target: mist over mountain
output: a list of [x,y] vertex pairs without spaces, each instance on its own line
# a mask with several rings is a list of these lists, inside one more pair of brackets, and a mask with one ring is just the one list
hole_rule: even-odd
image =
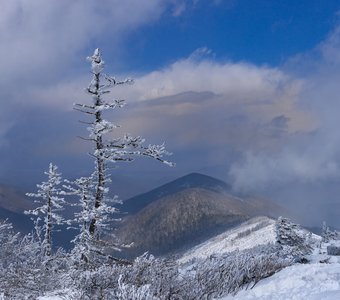
[[27,199],[24,194],[22,194],[15,189],[15,188],[0,184],[0,220],[7,220],[12,223],[15,229],[21,232],[29,232],[32,227],[32,222],[30,219],[30,217],[24,214],[24,211],[33,208],[33,202]]
[[25,210],[32,208],[32,201],[27,199],[25,195],[13,187],[11,187],[4,185],[0,184],[0,207],[4,208],[12,212],[21,213]]
[[134,243],[129,252],[131,256],[137,255],[147,251],[157,255],[173,253],[196,244],[213,235],[255,216],[263,215],[276,217],[281,214],[286,213],[283,208],[268,200],[253,198],[240,198],[231,194],[230,186],[222,181],[202,174],[192,173],[155,189],[147,193],[128,199],[122,207],[131,212],[124,219],[118,231],[118,235],[123,242],[127,244]]
[[[118,227],[115,234],[126,244],[135,243],[127,252],[127,256],[134,256],[149,250],[152,254],[160,255],[174,253],[197,244],[212,236],[236,225],[252,217],[262,215],[276,217],[280,215],[290,215],[287,211],[272,201],[255,197],[234,195],[230,185],[213,177],[197,173],[191,173],[142,194],[135,196],[124,201],[120,209],[123,213],[121,216],[124,221],[114,224]],[[33,199],[27,199],[24,194],[19,192],[15,189],[1,185],[0,191],[0,218],[9,220],[18,231],[27,232],[32,230],[33,224],[29,217],[23,211],[32,208],[34,204]],[[62,245],[68,249],[76,231],[64,230],[62,235],[58,232],[54,233],[55,245]],[[75,208],[67,208],[64,214],[70,217]],[[125,188],[129,185],[124,185],[121,189]],[[123,182],[128,182],[124,178]]]

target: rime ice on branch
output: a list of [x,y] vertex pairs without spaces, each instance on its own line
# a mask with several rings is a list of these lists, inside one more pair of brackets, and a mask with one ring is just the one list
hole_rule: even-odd
[[128,78],[123,81],[119,81],[114,78],[103,73],[104,63],[98,48],[91,57],[87,57],[91,64],[91,68],[93,77],[87,89],[87,93],[91,96],[93,100],[92,104],[75,104],[75,109],[85,114],[91,115],[93,119],[88,125],[89,136],[83,139],[93,142],[93,153],[91,153],[95,160],[95,164],[94,181],[95,185],[94,202],[94,211],[98,211],[91,220],[88,228],[90,235],[97,238],[100,234],[101,212],[102,206],[106,204],[108,191],[107,184],[109,180],[107,172],[107,163],[110,162],[114,163],[119,162],[130,162],[137,156],[142,156],[152,158],[171,166],[174,164],[163,159],[163,155],[169,155],[165,148],[164,144],[160,145],[144,145],[145,140],[141,136],[134,137],[127,134],[123,137],[111,140],[104,137],[118,126],[111,122],[104,119],[103,114],[105,110],[120,108],[124,106],[124,101],[119,99],[107,101],[104,96],[110,93],[110,89],[118,85],[128,84],[132,84],[134,81]]
[[63,198],[59,197],[61,190],[58,186],[60,185],[61,181],[61,174],[57,172],[58,167],[50,163],[48,172],[44,172],[48,177],[48,181],[37,185],[38,189],[37,193],[26,193],[27,196],[36,198],[35,202],[42,205],[30,211],[25,211],[25,214],[30,214],[36,216],[36,225],[37,227],[41,215],[43,223],[43,231],[44,235],[43,242],[44,252],[46,256],[50,256],[52,249],[52,232],[54,225],[61,225],[64,221],[63,217],[56,212],[63,211],[63,205],[65,202]]
[[[72,251],[73,257],[77,261],[81,261],[86,263],[90,262],[95,254],[103,255],[103,241],[93,240],[92,236],[89,231],[89,227],[93,219],[96,219],[96,225],[103,231],[107,228],[112,220],[111,215],[119,210],[103,202],[99,209],[94,209],[95,193],[95,179],[94,175],[89,177],[82,177],[73,181],[64,180],[67,184],[63,185],[64,190],[63,194],[78,196],[79,202],[71,205],[80,207],[80,211],[74,212],[74,218],[67,221],[69,228],[79,229],[79,233],[72,242],[76,245]],[[117,250],[121,249],[111,242],[106,244],[114,249],[115,245]],[[117,202],[117,197],[114,197],[110,202]],[[109,232],[110,235],[113,235]]]

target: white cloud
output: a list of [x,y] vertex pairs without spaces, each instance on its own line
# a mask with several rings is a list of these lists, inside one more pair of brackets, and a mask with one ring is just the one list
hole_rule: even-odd
[[198,92],[211,91],[217,94],[227,95],[234,101],[241,98],[243,101],[256,99],[259,101],[273,100],[272,98],[279,89],[284,85],[289,84],[289,79],[284,73],[279,70],[274,68],[258,67],[254,65],[242,63],[218,63],[213,61],[205,60],[199,62],[189,59],[185,59],[177,62],[163,70],[153,72],[144,76],[137,81],[134,89],[137,93],[138,99],[150,99],[168,96],[188,91],[194,91]]
[[[222,63],[215,60],[202,58],[197,60],[195,56],[191,56],[187,59],[179,60],[166,68],[146,74],[138,78],[133,86],[126,89],[116,90],[118,96],[127,99],[142,101],[167,97],[169,102],[174,98],[174,103],[167,108],[188,117],[201,111],[202,115],[211,115],[210,111],[217,111],[221,115],[225,110],[225,117],[230,117],[230,113],[247,116],[256,123],[269,123],[274,117],[284,116],[289,120],[287,126],[288,132],[303,131],[309,131],[315,128],[315,119],[307,112],[299,109],[297,101],[304,82],[289,75],[277,68],[263,67],[245,63],[230,62]],[[175,103],[176,95],[188,92],[201,93],[208,92],[218,96],[218,100],[214,99],[196,105],[194,96],[189,94],[182,98],[186,103]],[[207,49],[199,51],[207,54]]]
[[[208,48],[200,48],[188,58],[180,60],[162,69],[138,76],[133,86],[119,87],[113,91],[113,97],[123,98],[130,102],[136,102],[137,106],[127,118],[128,131],[135,132],[144,128],[157,133],[165,132],[183,147],[195,147],[204,141],[207,148],[219,147],[219,153],[226,148],[246,153],[244,160],[234,164],[230,173],[239,188],[251,188],[294,178],[301,180],[314,180],[338,175],[336,148],[340,143],[337,131],[340,90],[339,86],[340,78],[340,29],[336,28],[326,41],[317,47],[319,57],[315,62],[306,55],[295,58],[293,68],[258,66],[243,62],[217,62]],[[173,5],[173,12],[178,15],[188,8],[190,2],[151,0],[129,0],[125,1],[111,0],[96,1],[42,0],[14,0],[4,2],[0,14],[1,67],[0,72],[0,87],[5,87],[6,95],[0,95],[3,107],[36,106],[46,105],[60,109],[71,109],[73,102],[90,100],[83,91],[90,79],[90,74],[68,74],[80,53],[96,40],[110,39],[116,45],[129,30],[156,20],[161,16],[168,4]],[[325,128],[303,141],[289,137],[296,133],[299,138],[319,127]],[[103,52],[107,65],[113,64],[114,54]],[[4,137],[10,126],[2,126],[0,134]],[[313,73],[300,72],[301,68],[307,70],[313,65]],[[67,70],[68,75],[62,77],[62,70]],[[329,145],[329,150],[325,151],[325,144]],[[302,144],[306,145],[307,151],[303,150]],[[213,161],[218,156],[210,155]],[[11,101],[6,101],[9,93]],[[314,149],[309,151],[309,145]]]
[[[86,49],[99,46],[94,44],[109,41],[112,48],[110,56],[115,58],[121,49],[120,43],[126,34],[133,29],[156,21],[167,8],[169,1],[153,0],[128,0],[124,1],[112,0],[83,0],[12,0],[10,1],[1,1],[0,20],[0,103],[3,111],[11,109],[20,111],[23,106],[44,105],[52,105],[59,108],[64,107],[70,108],[77,98],[85,96],[82,92],[88,82],[78,77],[80,63],[85,62],[85,56],[89,54]],[[9,130],[3,117],[0,121],[2,136]]]
[[[219,102],[213,101],[205,103],[199,110],[214,110],[213,105],[224,106],[219,109],[225,109],[227,116],[231,110],[236,114],[245,114],[264,123],[269,122],[275,117],[283,115],[289,119],[288,126],[289,131],[301,130],[306,131],[312,129],[314,120],[307,114],[296,108],[296,102],[302,86],[302,81],[289,76],[277,68],[261,67],[245,63],[235,63],[229,62],[221,63],[209,58],[211,51],[206,48],[201,48],[188,58],[176,62],[166,68],[137,77],[133,86],[119,86],[113,90],[112,97],[123,98],[129,102],[150,100],[166,97],[174,97],[179,94],[189,92],[198,93],[209,92],[219,97]],[[71,109],[74,102],[92,100],[83,92],[90,80],[90,73],[80,77],[76,77],[71,80],[61,80],[55,83],[30,88],[28,92],[20,89],[14,93],[17,101],[23,101],[19,104],[51,105],[63,109]],[[189,117],[195,104],[195,100],[188,97],[186,103],[177,103],[172,105],[173,111]],[[105,61],[110,65],[110,60]]]
[[326,62],[338,64],[340,63],[340,25],[339,25],[331,32],[326,40],[319,45],[317,49],[321,52],[322,58],[324,63]]
[[308,111],[316,117],[315,129],[310,135],[302,135],[298,133],[295,138],[288,139],[275,153],[264,148],[262,152],[249,150],[245,155],[243,160],[234,163],[229,174],[233,180],[236,188],[240,190],[253,191],[264,190],[269,187],[278,186],[294,183],[316,183],[321,181],[340,180],[340,157],[339,153],[340,145],[339,117],[340,105],[339,97],[340,93],[340,27],[336,27],[326,40],[316,47],[313,51],[299,55],[290,61],[287,68],[293,74],[299,74],[304,76],[304,83],[297,95],[297,103],[300,109]]
[[0,14],[0,38],[1,42],[0,55],[2,59],[1,78],[2,85],[15,79],[29,81],[28,76],[41,79],[52,76],[63,68],[68,68],[70,63],[74,63],[75,56],[95,40],[109,39],[113,44],[118,42],[127,31],[144,24],[156,20],[163,12],[166,2],[158,0],[129,0],[125,1],[111,0],[96,1],[92,0],[85,1],[53,0],[49,1],[41,0],[13,0],[3,2]]
[[249,192],[255,192],[267,190],[266,189],[298,182],[302,183],[319,181],[333,179],[339,177],[340,173],[338,162],[331,157],[319,153],[312,154],[307,152],[299,154],[297,150],[293,151],[286,149],[278,153],[269,155],[266,153],[256,155],[250,152],[246,153],[245,159],[238,163],[233,164],[229,174],[233,180],[233,187],[237,190]]
[[[136,78],[133,86],[117,86],[109,96],[124,99],[132,105],[121,113],[125,116],[123,129],[129,132],[147,133],[153,136],[165,136],[176,137],[175,143],[179,143],[183,147],[194,147],[202,142],[202,137],[210,145],[214,144],[219,147],[221,152],[223,147],[232,147],[237,150],[267,148],[279,147],[284,141],[282,137],[297,132],[308,132],[315,128],[315,122],[311,115],[297,107],[297,99],[303,85],[300,80],[289,76],[277,68],[259,67],[251,64],[230,62],[222,63],[205,58],[205,54],[209,55],[210,51],[206,49],[198,51],[204,54],[198,60],[196,55],[178,61],[162,70],[149,73]],[[84,90],[90,79],[90,73],[86,76],[69,81],[64,81],[41,88],[32,88],[28,94],[29,104],[48,106],[60,109],[70,110],[74,102],[91,101],[91,97],[85,94]],[[278,128],[277,120],[284,120],[284,128]],[[17,99],[26,99],[23,94],[19,94]]]

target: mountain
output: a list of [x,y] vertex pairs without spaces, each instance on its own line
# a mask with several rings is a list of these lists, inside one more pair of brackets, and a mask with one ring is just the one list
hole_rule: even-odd
[[0,185],[0,207],[12,212],[17,213],[23,213],[24,210],[31,209],[32,207],[32,201],[28,200],[25,196],[26,195],[22,194],[15,189],[4,185]]
[[218,179],[205,175],[197,173],[191,173],[161,186],[150,191],[136,196],[131,198],[124,201],[120,211],[130,214],[134,214],[136,213],[151,203],[157,200],[184,190],[191,188],[202,188],[207,190],[216,192],[221,193],[225,193],[231,190],[231,187],[226,183]]
[[7,220],[12,223],[15,229],[22,232],[26,232],[30,231],[32,227],[32,223],[29,216],[25,215],[23,211],[33,208],[33,202],[29,200],[22,194],[13,188],[4,185],[0,185],[0,220]]
[[283,209],[271,201],[254,198],[240,198],[231,194],[231,190],[229,185],[217,179],[201,174],[193,173],[166,184],[147,193],[132,198],[126,201],[125,210],[133,212],[124,218],[117,232],[118,237],[126,244],[135,243],[129,251],[131,256],[138,255],[146,251],[159,255],[174,253],[197,244],[212,236],[236,225],[254,216],[265,215],[276,217],[282,213]]

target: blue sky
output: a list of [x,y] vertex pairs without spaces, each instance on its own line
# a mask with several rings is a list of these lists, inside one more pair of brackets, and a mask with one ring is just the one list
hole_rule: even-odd
[[162,67],[174,61],[188,56],[196,49],[203,47],[210,48],[218,60],[248,61],[257,64],[278,65],[284,63],[286,59],[298,53],[308,51],[325,38],[338,21],[337,12],[339,8],[339,1],[323,1],[319,0],[303,1],[288,0],[284,1],[276,1],[233,0],[229,1],[199,1],[195,2],[185,1],[185,9],[177,8],[179,16],[174,17],[175,8],[166,11],[159,22],[145,26],[128,34],[125,59],[131,69],[151,70]]
[[148,161],[137,161],[113,171],[116,191],[123,194],[128,185],[130,191],[139,192],[191,172],[201,172],[218,177],[232,184],[236,192],[269,197],[288,206],[310,211],[308,221],[325,219],[335,221],[340,210],[336,195],[340,194],[340,135],[338,128],[338,112],[340,108],[340,27],[339,20],[340,2],[315,0],[304,1],[226,0],[215,1],[193,0],[101,0],[72,1],[66,0],[14,0],[3,2],[0,18],[0,182],[26,190],[41,180],[49,161],[58,165],[67,178],[87,175],[92,171],[93,163],[86,153],[91,150],[89,145],[78,139],[78,135],[86,135],[86,129],[77,121],[82,117],[71,109],[74,102],[92,101],[84,92],[91,76],[86,56],[92,54],[94,47],[100,47],[107,65],[106,71],[120,78],[134,76],[135,85],[116,89],[113,95],[127,100],[129,106],[106,117],[122,125],[122,131],[143,136],[152,143],[165,143],[178,167],[170,168]]

